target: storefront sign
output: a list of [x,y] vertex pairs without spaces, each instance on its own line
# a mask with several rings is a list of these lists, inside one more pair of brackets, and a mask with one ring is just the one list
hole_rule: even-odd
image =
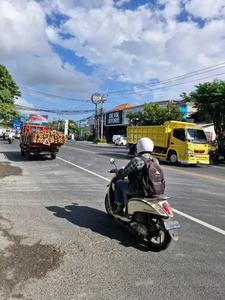
[[106,120],[105,125],[108,126],[113,126],[122,125],[123,117],[123,110],[119,110],[117,111],[107,112],[106,115]]

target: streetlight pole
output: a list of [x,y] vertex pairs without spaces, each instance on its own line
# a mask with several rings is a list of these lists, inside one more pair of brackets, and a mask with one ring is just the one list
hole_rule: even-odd
[[97,136],[99,137],[100,126],[99,125],[99,118],[98,103],[99,105],[102,101],[101,122],[101,138],[103,138],[103,120],[104,112],[103,114],[104,102],[106,101],[104,97],[106,96],[96,93],[92,95],[91,98],[92,103],[96,105],[95,118],[95,129],[97,126]]

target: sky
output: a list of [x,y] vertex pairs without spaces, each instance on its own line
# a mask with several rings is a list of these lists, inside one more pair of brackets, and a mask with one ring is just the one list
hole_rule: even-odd
[[[70,110],[94,110],[94,105],[90,101],[92,94],[96,92],[108,95],[105,105],[106,111],[120,104],[128,103],[135,105],[169,99],[179,100],[181,92],[189,92],[194,89],[194,85],[204,81],[210,81],[217,77],[225,80],[225,64],[206,70],[202,73],[188,73],[225,63],[225,0],[82,0],[0,0],[0,63],[6,66],[14,79],[21,89],[22,95],[16,102],[20,104],[44,108]],[[62,115],[63,119],[81,120],[91,113],[70,116]],[[185,74],[190,74],[175,81],[165,81]],[[34,91],[58,96],[52,97]],[[50,119],[57,116],[49,113]],[[77,99],[89,101],[74,101]]]

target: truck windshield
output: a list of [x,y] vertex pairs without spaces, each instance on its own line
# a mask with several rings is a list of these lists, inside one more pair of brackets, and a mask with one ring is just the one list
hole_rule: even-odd
[[192,144],[193,143],[204,144],[208,143],[207,138],[204,131],[199,129],[187,129],[188,138]]

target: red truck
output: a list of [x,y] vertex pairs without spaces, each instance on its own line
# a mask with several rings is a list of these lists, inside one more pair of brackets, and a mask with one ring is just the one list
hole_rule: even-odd
[[[26,156],[26,158],[29,158],[30,154],[49,155],[50,155],[52,159],[56,159],[56,155],[59,151],[59,150],[65,142],[54,143],[50,142],[48,138],[45,138],[42,142],[32,139],[32,134],[27,134],[35,131],[37,135],[38,130],[42,135],[43,137],[43,132],[47,132],[51,134],[57,131],[48,131],[48,128],[44,126],[40,125],[33,125],[27,124],[23,126],[21,135],[20,140],[21,155]],[[57,133],[63,136],[64,139],[64,135],[61,132]]]

